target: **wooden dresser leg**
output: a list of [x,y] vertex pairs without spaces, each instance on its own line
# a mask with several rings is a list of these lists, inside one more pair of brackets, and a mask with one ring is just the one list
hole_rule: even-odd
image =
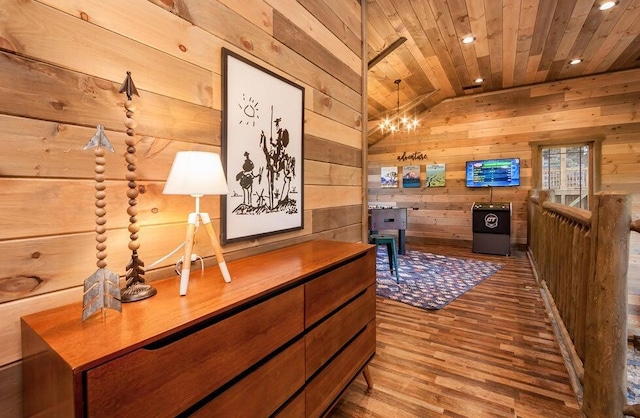
[[372,390],[373,388],[373,382],[371,377],[370,372],[368,368],[368,365],[367,365],[363,368],[362,372],[365,380],[366,381],[368,390]]

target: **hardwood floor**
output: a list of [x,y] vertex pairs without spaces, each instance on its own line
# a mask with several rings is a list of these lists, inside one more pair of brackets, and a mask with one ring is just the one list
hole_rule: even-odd
[[363,377],[359,376],[348,389],[331,413],[330,417],[524,417],[565,418],[582,416],[549,319],[525,253],[517,251],[510,257],[474,254],[467,248],[413,245],[408,248],[456,257],[475,258],[504,264],[501,270],[439,311],[427,311],[378,297],[377,316],[377,352],[369,367],[375,388],[368,392]]

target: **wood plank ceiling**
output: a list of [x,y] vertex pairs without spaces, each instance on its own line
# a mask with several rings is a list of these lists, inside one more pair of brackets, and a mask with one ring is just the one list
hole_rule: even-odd
[[[598,8],[605,0],[367,0],[368,25],[368,85],[369,145],[383,138],[378,125],[382,117],[396,114],[398,95],[394,81],[400,79],[399,101],[401,113],[418,114],[447,98],[631,68],[640,67],[640,0],[618,0],[613,8],[603,11]],[[468,45],[460,42],[464,36],[473,36],[476,40]],[[570,65],[572,59],[580,59],[581,63]]]

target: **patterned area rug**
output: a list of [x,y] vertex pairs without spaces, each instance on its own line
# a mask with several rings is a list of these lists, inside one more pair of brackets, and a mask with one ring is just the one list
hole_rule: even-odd
[[503,265],[478,260],[454,258],[411,250],[407,250],[405,255],[398,255],[398,275],[400,283],[396,283],[395,275],[390,272],[389,267],[386,246],[379,246],[377,250],[376,268],[377,272],[377,295],[424,309],[435,310],[440,309],[499,270]]
[[632,346],[627,347],[627,404],[640,404],[640,351]]

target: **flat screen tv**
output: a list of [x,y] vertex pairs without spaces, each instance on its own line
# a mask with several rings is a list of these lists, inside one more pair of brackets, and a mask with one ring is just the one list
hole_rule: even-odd
[[471,161],[466,161],[466,187],[497,187],[520,186],[520,162],[519,158],[505,158],[503,159],[491,159]]

